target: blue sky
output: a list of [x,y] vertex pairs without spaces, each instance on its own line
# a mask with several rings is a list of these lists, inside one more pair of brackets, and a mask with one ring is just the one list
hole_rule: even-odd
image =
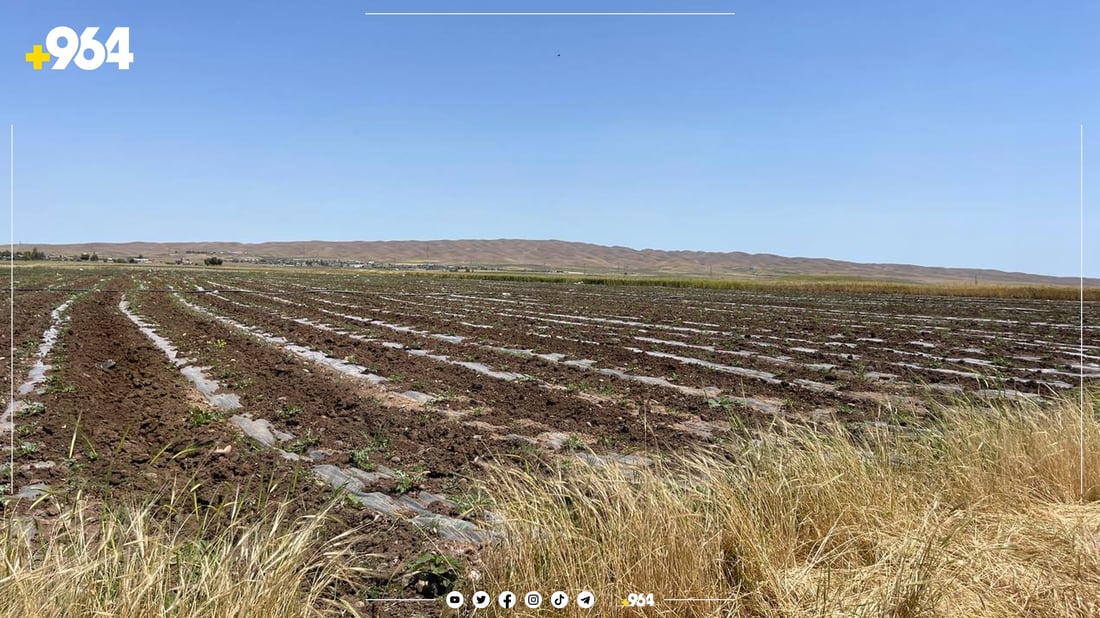
[[[1074,276],[1078,268],[1078,126],[1086,126],[1086,192],[1100,177],[1089,157],[1090,136],[1100,158],[1100,3],[1090,0],[1044,3],[978,0],[929,2],[733,0],[397,0],[243,3],[80,2],[59,0],[48,3],[7,3],[0,10],[0,121],[16,130],[16,238],[23,242],[354,239],[551,238],[646,248],[757,252],[863,261],[982,267]],[[130,71],[32,70],[22,56],[59,24],[75,28],[129,26],[135,62]],[[365,11],[428,11],[737,11],[735,17],[380,17]],[[1086,194],[1086,274],[1096,276],[1100,212]]]

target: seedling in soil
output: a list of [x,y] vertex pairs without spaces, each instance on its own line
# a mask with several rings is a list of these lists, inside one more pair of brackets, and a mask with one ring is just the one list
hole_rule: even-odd
[[[390,594],[385,587],[378,584],[371,584],[365,588],[365,589],[362,593],[362,597],[369,600],[387,598]],[[356,505],[359,503],[352,501],[349,496],[348,500],[350,504]]]
[[708,398],[707,401],[708,406],[712,409],[719,409],[727,413],[736,408],[742,407],[742,402],[726,397],[718,397],[716,398]]
[[609,384],[602,381],[596,384],[586,383],[582,383],[577,386],[577,390],[608,396],[612,395],[614,392],[614,388]]
[[17,417],[21,418],[25,418],[38,415],[45,411],[45,407],[43,403],[36,402],[22,407],[17,414]]
[[30,454],[37,453],[40,449],[40,444],[33,442],[22,442],[14,451],[14,456],[18,458]]
[[283,421],[289,421],[296,420],[299,415],[303,412],[303,408],[299,406],[294,405],[290,406],[285,406],[280,410],[275,413],[275,419]]
[[287,444],[286,450],[296,454],[300,454],[320,444],[320,436],[312,428],[308,429],[300,436],[288,445]]
[[563,441],[562,445],[563,449],[570,450],[581,450],[587,448],[584,442],[574,435],[570,435]]
[[214,421],[220,421],[221,417],[219,413],[213,410],[207,408],[196,406],[190,408],[189,418],[190,424],[197,427],[206,425]]
[[397,480],[396,491],[400,494],[404,494],[419,486],[427,477],[427,473],[423,470],[412,473],[396,470]]
[[491,506],[492,502],[490,496],[475,488],[474,490],[456,495],[452,500],[461,517],[465,517],[471,514],[480,512]]
[[862,363],[857,363],[855,367],[855,374],[856,378],[860,381],[866,381],[867,377],[868,369],[866,365]]
[[541,455],[541,451],[535,445],[525,441],[514,445],[510,452],[513,454],[522,457],[537,457]]
[[226,340],[218,338],[212,341],[210,345],[216,349],[224,349],[227,344]]
[[364,433],[362,434],[365,444],[362,448],[368,452],[383,452],[387,450],[391,444],[391,441],[388,437],[381,433],[370,434]]
[[15,429],[15,435],[22,437],[28,435],[32,433],[36,430],[38,426],[38,422],[32,422],[17,426]]
[[357,468],[367,472],[371,472],[375,470],[376,466],[370,460],[370,450],[365,448],[353,449],[349,454],[349,458],[353,465]]
[[436,597],[456,588],[462,576],[462,567],[456,558],[435,553],[421,555],[406,566],[405,586],[412,588],[425,597]]
[[429,407],[444,406],[452,400],[452,395],[444,393],[436,396],[426,403]]
[[52,374],[46,378],[45,383],[46,383],[45,390],[46,393],[73,393],[77,390],[74,385],[66,384],[63,382],[58,374]]
[[[597,445],[614,449],[621,449],[625,443],[622,438],[615,436],[608,436],[600,436],[597,440]],[[537,454],[539,452],[531,445],[527,446]]]

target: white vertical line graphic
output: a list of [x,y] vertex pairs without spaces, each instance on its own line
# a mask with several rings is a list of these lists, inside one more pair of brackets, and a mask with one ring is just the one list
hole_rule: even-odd
[[12,416],[10,420],[9,443],[9,493],[14,495],[14,436],[15,428],[14,405],[15,400],[14,343],[14,123],[10,127],[10,228],[9,251],[9,342],[10,346],[9,357],[10,393],[9,405],[12,410]]
[[1079,433],[1079,490],[1083,501],[1085,494],[1084,478],[1085,474],[1084,465],[1085,460],[1084,447],[1085,395],[1084,370],[1084,229],[1083,223],[1084,219],[1083,185],[1084,181],[1083,154],[1083,123],[1080,127],[1079,148],[1079,241],[1080,245],[1079,284],[1079,356],[1080,382],[1079,386],[1080,406]]

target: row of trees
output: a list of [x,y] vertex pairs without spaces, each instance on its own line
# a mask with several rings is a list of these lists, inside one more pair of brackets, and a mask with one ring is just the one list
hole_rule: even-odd
[[[17,251],[14,255],[15,260],[29,261],[34,260],[46,260],[48,255],[34,247],[31,251]],[[85,252],[80,254],[79,261],[94,262],[100,261],[98,254],[94,252],[90,253]],[[208,257],[204,260],[204,264],[210,266],[217,266],[223,264],[223,260],[218,257]],[[138,259],[143,259],[143,255],[139,254],[136,258],[132,257],[126,258],[115,258],[114,262],[137,263]],[[0,260],[7,260],[11,259],[12,253],[9,249],[0,250]]]
[[[30,251],[15,251],[14,260],[44,260],[47,258],[46,254],[35,248]],[[12,254],[10,250],[0,251],[0,258],[7,260],[11,258]]]

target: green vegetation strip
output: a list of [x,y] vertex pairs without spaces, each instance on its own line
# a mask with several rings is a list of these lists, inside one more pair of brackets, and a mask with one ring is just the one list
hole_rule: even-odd
[[[837,277],[792,276],[774,279],[717,279],[681,277],[570,275],[527,273],[446,273],[426,272],[419,275],[428,277],[517,282],[562,283],[614,286],[642,286],[757,291],[787,291],[811,293],[869,294],[891,294],[921,296],[945,296],[1020,299],[1074,300],[1080,297],[1078,287],[1011,284],[916,283]],[[1100,288],[1085,288],[1085,301],[1100,301]]]

